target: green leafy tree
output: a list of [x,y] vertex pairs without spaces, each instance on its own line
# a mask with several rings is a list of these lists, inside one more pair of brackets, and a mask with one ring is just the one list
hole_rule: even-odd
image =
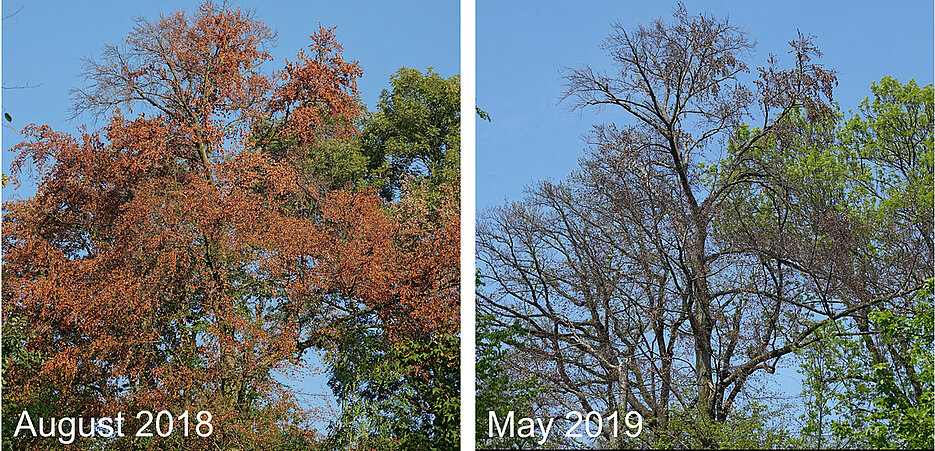
[[[736,236],[750,245],[765,248],[769,255],[786,254],[782,265],[811,268],[812,276],[826,288],[792,291],[800,304],[812,303],[814,307],[803,313],[804,327],[816,327],[819,318],[836,308],[846,307],[848,313],[820,326],[814,338],[799,350],[808,410],[804,416],[803,438],[810,447],[913,447],[932,442],[931,357],[931,301],[923,281],[931,276],[933,236],[932,216],[933,86],[920,87],[912,80],[904,84],[888,76],[871,86],[872,98],[865,99],[850,118],[837,111],[820,121],[807,121],[804,111],[793,112],[779,125],[767,145],[757,148],[747,170],[767,174],[767,183],[738,190],[730,202],[734,216],[728,216],[717,228],[727,236]],[[739,142],[761,131],[746,127],[738,131]],[[721,167],[707,167],[707,177],[716,177]]]
[[334,423],[331,435],[326,444],[327,449],[362,449],[389,450],[394,449],[437,450],[457,448],[459,437],[460,405],[458,349],[460,340],[454,335],[443,335],[429,342],[409,341],[391,345],[378,333],[370,331],[361,333],[349,333],[338,348],[329,353],[328,359],[334,371],[329,383],[340,401],[341,417]]
[[370,116],[366,122],[362,139],[363,147],[372,160],[378,161],[385,158],[389,162],[388,175],[390,189],[398,189],[407,177],[426,180],[433,186],[457,181],[460,168],[460,76],[444,78],[429,68],[424,73],[418,70],[404,67],[399,69],[391,78],[391,89],[382,91],[376,113]]
[[895,361],[876,361],[860,339],[834,336],[832,327],[827,328],[829,337],[823,344],[804,351],[801,372],[805,375],[803,391],[807,397],[806,427],[802,431],[810,446],[818,448],[929,448],[934,443],[933,426],[935,411],[933,360],[933,323],[933,279],[929,279],[924,289],[919,291],[919,302],[912,313],[903,314],[890,310],[875,309],[870,315],[870,325],[880,345],[894,350]]
[[[521,375],[524,371],[521,367],[508,365],[508,360],[511,355],[515,355],[514,348],[523,346],[516,338],[525,334],[517,323],[507,327],[498,327],[493,314],[478,311],[476,321],[476,379],[477,390],[475,398],[476,422],[476,445],[480,448],[531,448],[537,446],[537,438],[505,437],[490,436],[489,413],[494,412],[500,420],[505,419],[509,411],[514,411],[517,417],[531,417],[535,415],[535,407],[539,397],[545,390],[542,381],[537,376]],[[479,270],[475,279],[479,297],[485,296],[480,290],[484,283]]]
[[[269,121],[256,133],[257,146],[278,161],[285,161],[299,173],[313,190],[324,192],[350,187],[356,190],[376,189],[388,200],[398,200],[385,206],[386,214],[392,217],[408,217],[415,234],[428,240],[443,222],[439,212],[443,203],[452,204],[452,185],[458,183],[459,107],[459,85],[457,75],[446,80],[430,70],[424,75],[416,70],[401,68],[390,80],[391,88],[383,91],[377,113],[365,114],[353,125],[361,131],[350,139],[333,139],[325,126],[325,137],[310,144],[292,135],[279,133],[285,123]],[[303,347],[318,347],[327,350],[325,359],[330,371],[329,384],[338,400],[341,415],[330,423],[330,435],[320,446],[325,449],[446,449],[457,446],[460,415],[458,348],[456,335],[427,333],[401,341],[391,340],[372,310],[338,295],[334,300],[349,317],[330,338],[302,343]],[[319,213],[314,192],[293,198],[294,215],[316,217]],[[435,156],[447,153],[451,158],[430,164]],[[436,169],[434,177],[428,167]]]
[[756,401],[738,407],[736,413],[723,422],[707,420],[695,410],[685,410],[677,408],[670,412],[670,426],[665,434],[660,434],[651,447],[658,449],[697,449],[705,447],[704,443],[714,441],[720,448],[731,449],[777,449],[802,448],[802,441],[788,428],[791,418],[783,411],[790,406],[779,406],[771,407]]
[[[331,424],[332,436],[325,445],[327,449],[345,449],[349,446],[361,449],[456,449],[460,438],[460,359],[458,335],[448,332],[429,332],[416,334],[404,340],[388,340],[387,333],[365,316],[347,323],[336,345],[329,351],[327,359],[332,371],[329,383],[338,398],[343,414]],[[361,157],[362,178],[355,185],[380,188],[387,199],[395,198],[405,191],[405,196],[391,208],[392,214],[407,218],[420,240],[430,239],[445,222],[444,210],[456,207],[460,168],[460,85],[458,75],[444,79],[430,69],[424,74],[415,69],[401,68],[391,79],[391,89],[383,91],[377,113],[369,115],[362,123],[362,133],[355,145],[360,147],[346,151]]]
[[[373,159],[363,150],[358,134],[350,139],[337,139],[326,135],[312,144],[302,143],[297,139],[280,135],[277,130],[283,125],[273,122],[265,122],[259,129],[255,137],[258,149],[279,161],[287,161],[304,179],[308,186],[320,192],[341,189],[349,185],[356,189],[375,188],[379,190],[385,186],[385,159]],[[364,121],[362,118],[356,126],[361,127]],[[365,111],[365,106],[361,104],[359,108]]]

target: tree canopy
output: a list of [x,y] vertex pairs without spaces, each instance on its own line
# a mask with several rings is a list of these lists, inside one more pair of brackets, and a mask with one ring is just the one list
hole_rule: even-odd
[[[14,185],[31,169],[39,186],[34,197],[4,203],[3,270],[4,353],[3,394],[5,408],[58,417],[130,416],[139,411],[211,412],[214,432],[206,437],[122,438],[114,447],[254,448],[319,446],[323,435],[308,426],[317,414],[298,401],[296,389],[283,381],[306,370],[308,349],[347,353],[348,334],[361,333],[384,350],[400,353],[413,349],[439,356],[434,360],[413,357],[401,367],[389,370],[407,386],[394,390],[419,392],[451,382],[422,382],[436,367],[449,368],[450,339],[458,332],[459,215],[456,165],[446,183],[435,183],[431,200],[405,167],[392,177],[398,201],[382,199],[376,169],[390,164],[364,152],[359,141],[365,118],[355,81],[363,74],[357,62],[345,60],[334,29],[320,28],[311,37],[311,44],[276,72],[266,71],[273,32],[252,15],[226,5],[202,4],[193,15],[179,11],[152,21],[139,19],[122,46],[106,46],[100,58],[86,59],[85,86],[74,91],[76,112],[105,123],[100,129],[74,136],[39,125],[25,126],[11,174]],[[415,431],[457,435],[458,421],[429,408]],[[384,440],[404,443],[403,429],[387,430]],[[8,438],[17,417],[4,415],[4,437]],[[340,370],[368,371],[359,359]],[[95,439],[78,439],[81,447],[93,446]],[[457,400],[457,386],[444,394]],[[40,447],[42,440],[20,439]],[[126,428],[140,426],[133,417]]]
[[[533,374],[546,386],[535,407],[559,419],[570,410],[602,414],[637,412],[648,422],[641,437],[629,439],[607,427],[597,441],[601,446],[750,447],[801,446],[801,438],[769,420],[782,406],[757,394],[775,371],[801,350],[828,346],[828,336],[854,337],[878,364],[893,364],[900,375],[910,370],[882,345],[887,333],[868,319],[876,308],[912,316],[921,289],[932,268],[931,175],[931,89],[885,79],[872,88],[876,99],[864,102],[861,113],[845,120],[831,100],[837,74],[822,64],[812,36],[800,34],[791,41],[787,61],[773,55],[749,77],[748,59],[753,47],[746,34],[728,22],[702,14],[690,15],[681,4],[672,18],[629,29],[616,25],[602,45],[615,69],[606,73],[587,66],[567,71],[565,99],[580,108],[601,108],[612,122],[596,125],[588,139],[588,153],[566,180],[539,182],[528,189],[526,198],[487,211],[478,226],[478,256],[489,292],[480,297],[478,311],[490,313],[502,330],[519,327],[522,333],[512,373],[517,383]],[[907,394],[913,405],[923,401],[924,389]],[[891,350],[916,346],[905,343]]]

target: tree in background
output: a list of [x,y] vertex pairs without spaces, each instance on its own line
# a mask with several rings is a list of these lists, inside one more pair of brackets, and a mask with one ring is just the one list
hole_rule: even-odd
[[[275,376],[303,371],[305,349],[336,349],[360,320],[374,325],[385,348],[417,347],[424,352],[458,331],[458,192],[442,186],[432,208],[425,207],[418,186],[401,193],[402,200],[393,204],[379,197],[366,176],[359,184],[352,180],[372,166],[353,146],[362,114],[357,92],[358,64],[344,60],[333,29],[318,29],[309,47],[277,72],[263,75],[272,34],[266,26],[242,11],[206,3],[192,16],[177,11],[154,22],[139,20],[123,46],[106,46],[101,60],[86,60],[87,87],[75,91],[76,108],[106,122],[102,130],[75,137],[40,126],[27,126],[12,167],[14,184],[28,167],[36,173],[39,191],[30,199],[5,203],[3,322],[14,333],[4,336],[4,404],[57,416],[98,417],[137,411],[211,412],[213,429],[209,437],[124,438],[112,446],[253,449],[284,446],[307,447],[320,439],[307,425],[311,414],[297,404],[294,391]],[[410,362],[404,376],[430,370]],[[341,152],[353,156],[342,169],[328,163],[343,160]],[[4,432],[16,417],[6,415]],[[140,426],[132,418],[126,428]]]
[[[413,254],[421,255],[424,268],[439,271],[434,280],[444,281],[443,292],[449,295],[416,315],[423,318],[443,317],[452,320],[435,329],[423,328],[398,340],[388,339],[380,323],[364,316],[349,324],[328,360],[334,369],[330,383],[345,408],[328,445],[338,449],[353,445],[366,449],[450,449],[458,446],[460,425],[460,357],[457,333],[459,268],[458,241],[460,237],[459,201],[460,85],[457,76],[445,80],[430,70],[423,74],[417,70],[402,68],[391,79],[392,89],[383,91],[378,112],[364,119],[360,144],[370,158],[386,162],[372,172],[387,199],[402,197],[396,205],[397,215],[423,239],[445,240],[443,245]],[[431,164],[433,152],[451,159]],[[426,167],[436,168],[431,173],[424,172]]]
[[[390,305],[385,310],[393,313],[385,319],[372,314],[372,303],[348,304],[347,319],[337,331],[327,359],[333,371],[329,383],[344,408],[340,419],[333,424],[336,430],[329,440],[328,447],[345,448],[350,445],[363,449],[444,449],[456,446],[460,424],[458,318],[459,252],[460,227],[458,197],[452,186],[443,186],[438,207],[429,206],[423,191],[408,195],[398,204],[396,216],[404,221],[404,229],[413,234],[400,241],[399,247],[417,246],[408,254],[412,259],[402,277],[390,279],[392,283],[412,287],[411,295],[423,301],[411,306],[389,298]],[[363,282],[356,288],[369,291],[374,288]],[[386,270],[380,265],[374,265],[373,270]],[[396,287],[377,287],[388,291]]]
[[807,408],[802,435],[809,447],[817,448],[835,448],[920,449],[930,445],[935,439],[932,420],[935,416],[935,399],[933,395],[933,364],[932,339],[933,309],[930,278],[926,288],[920,292],[920,302],[915,311],[908,315],[878,309],[871,312],[869,325],[874,331],[873,339],[887,348],[900,351],[899,360],[878,362],[868,355],[865,345],[860,340],[836,337],[830,327],[823,346],[804,349],[800,372],[805,376],[803,390],[807,397]]
[[823,200],[831,203],[832,211],[857,225],[849,237],[825,225],[822,230],[840,249],[827,255],[828,273],[837,265],[839,290],[847,297],[862,299],[877,293],[900,291],[916,281],[929,278],[925,288],[912,296],[899,297],[879,306],[859,311],[842,323],[826,326],[827,339],[822,346],[804,349],[802,371],[806,376],[806,392],[809,396],[806,434],[813,447],[927,447],[933,440],[931,297],[932,225],[933,103],[933,86],[920,87],[912,80],[905,84],[887,76],[870,88],[874,97],[863,100],[858,113],[845,120],[842,115],[833,125],[834,140],[780,161],[776,168],[790,186],[819,185],[824,186]]
[[370,156],[378,161],[385,159],[389,161],[388,174],[390,181],[388,188],[398,190],[410,176],[419,181],[425,180],[429,186],[457,183],[460,172],[460,80],[458,76],[443,78],[429,68],[424,74],[415,69],[402,68],[391,77],[392,90],[384,90],[381,94],[377,113],[369,117],[365,125],[362,144]]
[[[931,221],[917,225],[908,220],[917,196],[888,196],[900,212],[883,234],[867,235],[870,226],[857,210],[843,211],[834,194],[870,179],[834,179],[845,189],[805,175],[792,179],[783,169],[792,161],[809,161],[807,149],[835,149],[832,123],[838,115],[829,103],[836,75],[813,60],[821,55],[806,35],[791,42],[791,68],[781,70],[778,58],[772,55],[754,83],[746,84],[739,75],[749,70],[743,59],[752,47],[744,34],[729,24],[703,15],[691,16],[680,5],[672,22],[659,21],[627,31],[617,25],[604,44],[618,71],[606,74],[587,67],[567,73],[568,95],[581,107],[607,107],[629,122],[595,126],[589,154],[565,182],[541,182],[531,189],[526,199],[490,211],[478,228],[478,251],[493,292],[480,308],[495,313],[501,329],[516,323],[525,331],[521,349],[528,371],[544,381],[552,398],[541,406],[554,412],[640,413],[648,423],[638,444],[683,447],[770,447],[795,445],[793,433],[769,421],[775,405],[764,405],[756,393],[786,354],[823,343],[822,329],[854,321],[842,334],[865,336],[865,317],[874,306],[910,306],[932,266]],[[917,149],[920,162],[925,153],[918,139],[904,135],[896,140]],[[605,428],[600,443],[618,447],[626,443]],[[923,180],[932,167],[918,164]],[[916,122],[930,129],[931,119]],[[929,193],[917,185],[908,191]]]

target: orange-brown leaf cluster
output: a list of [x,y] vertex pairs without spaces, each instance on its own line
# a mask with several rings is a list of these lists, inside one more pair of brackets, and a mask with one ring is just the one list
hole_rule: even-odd
[[458,192],[447,188],[437,209],[423,206],[418,189],[393,205],[371,191],[347,189],[322,193],[310,188],[291,159],[278,159],[263,151],[256,136],[271,125],[299,147],[313,143],[316,137],[349,138],[358,115],[356,83],[361,68],[343,60],[332,28],[314,34],[311,58],[302,53],[278,75],[262,76],[257,67],[270,57],[263,47],[273,35],[263,24],[236,10],[205,4],[192,19],[181,12],[138,25],[127,39],[128,50],[109,48],[106,62],[89,64],[90,87],[83,98],[100,106],[149,108],[150,114],[127,117],[117,108],[102,131],[73,136],[35,125],[27,126],[11,171],[15,183],[31,167],[39,189],[33,198],[4,203],[3,272],[3,321],[25,321],[30,332],[21,341],[22,354],[36,357],[13,363],[4,376],[4,400],[25,405],[43,396],[60,407],[57,415],[111,416],[117,412],[211,410],[218,433],[203,442],[238,447],[241,440],[272,441],[285,414],[300,413],[291,390],[276,380],[276,374],[302,369],[301,351],[310,346],[324,347],[348,319],[370,314],[391,340],[429,333],[458,332]]

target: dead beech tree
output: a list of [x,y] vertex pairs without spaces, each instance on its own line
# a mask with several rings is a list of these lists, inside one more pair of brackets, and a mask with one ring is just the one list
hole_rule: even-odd
[[[481,296],[479,308],[496,314],[504,326],[517,322],[527,333],[518,363],[547,382],[555,411],[639,411],[655,433],[665,435],[673,411],[685,412],[702,423],[725,423],[758,375],[773,372],[780,358],[817,340],[816,331],[824,324],[849,316],[898,293],[891,291],[851,302],[830,302],[842,289],[817,256],[790,252],[782,237],[809,226],[784,221],[793,205],[779,202],[764,223],[774,241],[741,235],[735,199],[745,188],[776,182],[767,167],[756,162],[762,151],[791,130],[794,116],[805,123],[819,123],[828,117],[835,73],[812,60],[820,55],[807,35],[790,42],[790,69],[780,69],[780,59],[772,56],[752,77],[745,61],[754,46],[743,32],[723,21],[702,15],[692,16],[680,5],[671,23],[660,20],[628,31],[617,24],[603,45],[617,69],[611,74],[585,67],[567,72],[567,98],[580,108],[599,107],[621,123],[595,126],[588,156],[564,183],[541,182],[530,190],[527,199],[488,211],[478,226],[478,255],[489,293]],[[605,428],[607,441],[615,443]]]

